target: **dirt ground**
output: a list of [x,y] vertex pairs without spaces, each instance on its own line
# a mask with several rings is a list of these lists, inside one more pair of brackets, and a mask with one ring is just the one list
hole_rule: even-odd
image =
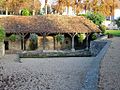
[[120,90],[120,37],[115,37],[110,39],[112,42],[106,54],[101,63],[100,74],[99,89],[100,90]]

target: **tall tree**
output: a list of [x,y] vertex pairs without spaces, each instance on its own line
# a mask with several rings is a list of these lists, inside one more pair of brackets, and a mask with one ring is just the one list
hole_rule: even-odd
[[116,8],[120,8],[120,1],[118,0],[108,0],[110,1],[105,0],[105,1],[109,7],[110,13],[111,18],[113,15],[113,20],[114,18],[114,11]]
[[120,1],[118,0],[90,0],[92,1],[88,0],[86,0],[83,2],[86,8],[86,5],[89,7],[85,9],[91,11],[95,12],[99,12],[105,15],[106,16],[110,16],[110,15],[114,16],[114,9],[116,8],[120,8]]
[[71,4],[70,0],[66,0],[65,4],[67,9],[67,15],[69,15],[69,12],[71,11],[69,11]]
[[6,15],[8,15],[8,9],[10,8],[10,4],[8,4],[12,1],[10,0],[1,0],[0,3],[1,6],[0,7],[4,8],[2,9],[6,11]]
[[81,0],[57,0],[56,5],[53,5],[54,10],[58,11],[57,12],[57,13],[62,14],[66,8],[66,12],[69,16],[70,8],[71,6],[75,14],[78,14],[83,8],[83,6]]
[[55,7],[53,7],[57,13],[62,14],[64,9],[65,9],[65,2],[67,1],[63,0],[57,0],[56,3],[57,4],[53,6]]
[[36,10],[40,9],[41,4],[40,4],[39,0],[2,0],[0,3],[1,6],[0,7],[1,7],[6,10],[7,15],[9,10],[10,11],[14,14],[18,14],[20,12],[18,11],[24,8],[26,8],[32,11],[33,10],[35,9]]
[[41,6],[41,4],[39,0],[34,0],[34,9],[36,12],[36,14],[39,13]]
[[45,14],[47,14],[47,8],[48,0],[45,0]]
[[83,10],[83,3],[82,5],[81,0],[74,0],[72,3],[73,10],[77,16],[79,13],[79,12]]
[[86,14],[87,10],[90,10],[91,4],[89,0],[85,0],[84,2],[83,0],[83,7],[85,11]]

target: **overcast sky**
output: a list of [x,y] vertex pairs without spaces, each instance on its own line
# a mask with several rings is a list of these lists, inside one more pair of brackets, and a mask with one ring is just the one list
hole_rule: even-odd
[[[56,1],[57,0],[48,0],[48,4],[50,4]],[[45,0],[40,0],[40,2],[44,5],[45,4]]]
[[120,9],[116,9],[115,12],[115,18],[116,20],[119,16],[120,18]]

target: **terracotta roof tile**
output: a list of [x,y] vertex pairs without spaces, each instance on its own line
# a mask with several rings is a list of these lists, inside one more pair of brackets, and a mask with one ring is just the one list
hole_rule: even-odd
[[28,32],[32,33],[30,32],[39,33],[45,32],[52,33],[81,33],[96,32],[100,32],[100,31],[96,25],[91,22],[91,21],[87,19],[82,16],[69,16],[53,15],[47,15],[43,16],[12,16],[0,17],[0,24],[3,25],[7,33],[21,33],[19,32],[24,33]]

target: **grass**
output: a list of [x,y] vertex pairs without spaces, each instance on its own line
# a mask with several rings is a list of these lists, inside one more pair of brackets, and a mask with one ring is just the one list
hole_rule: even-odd
[[106,30],[105,34],[107,35],[108,33],[114,36],[120,36],[120,30]]

